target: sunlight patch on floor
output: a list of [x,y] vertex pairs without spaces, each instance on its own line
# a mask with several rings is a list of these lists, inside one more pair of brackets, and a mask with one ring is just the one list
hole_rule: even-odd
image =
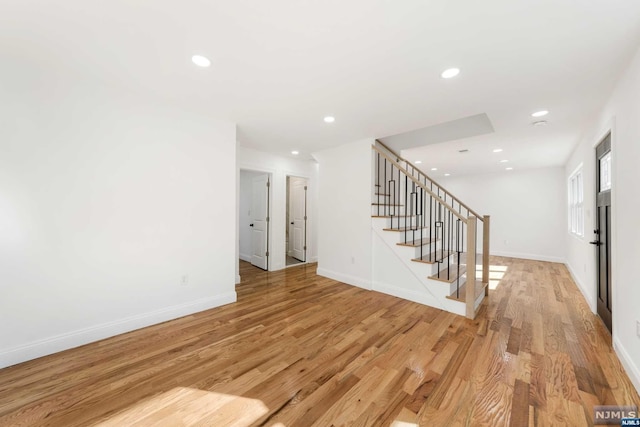
[[413,423],[411,422],[407,422],[395,420],[390,426],[391,427],[418,427],[418,424]]
[[[489,265],[489,282],[488,286],[490,290],[495,290],[498,286],[506,273],[509,267],[505,266]],[[481,280],[482,278],[482,265],[479,263],[476,267],[476,279]]]
[[270,411],[262,401],[244,397],[183,387],[177,387],[168,391],[146,399],[135,404],[96,425],[101,427],[131,425],[176,426],[203,425],[245,427],[250,425]]

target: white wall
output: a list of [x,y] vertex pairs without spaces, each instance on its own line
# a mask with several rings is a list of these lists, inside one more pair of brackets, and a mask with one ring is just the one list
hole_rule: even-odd
[[608,132],[612,132],[613,169],[612,180],[612,231],[613,335],[614,347],[636,388],[640,393],[640,338],[636,333],[636,322],[640,321],[640,288],[638,284],[637,261],[640,257],[640,228],[637,220],[640,209],[640,193],[637,186],[640,181],[640,169],[637,164],[640,156],[640,55],[640,49],[617,83],[609,100],[603,108],[590,129],[585,130],[584,136],[566,165],[565,174],[566,179],[579,164],[583,163],[585,200],[585,239],[578,239],[567,235],[568,247],[568,263],[585,296],[594,311],[596,306],[596,287],[595,248],[587,243],[593,236],[591,232],[595,225],[595,146]]
[[318,244],[318,274],[346,283],[368,289],[372,289],[372,238],[371,221],[372,149],[373,139],[367,139],[314,153],[314,157],[318,160],[320,170]]
[[559,262],[565,262],[566,244],[564,237],[567,229],[566,220],[567,215],[566,186],[563,167],[516,171],[506,171],[502,173],[465,176],[444,178],[439,181],[445,188],[481,215],[491,215],[491,254],[505,256]]
[[[0,274],[0,368],[9,365],[144,326],[235,301],[233,252],[235,212],[220,206],[233,206],[235,199],[235,125],[223,122],[84,81],[67,81],[44,70],[2,67],[0,81],[12,83],[0,86]],[[188,285],[181,286],[182,275],[188,275]]]
[[[272,271],[281,269],[286,267],[286,175],[304,177],[308,179],[308,245],[308,262],[314,262],[318,260],[317,242],[317,220],[318,164],[312,160],[300,160],[271,154],[244,147],[238,147],[237,169],[239,174],[241,170],[247,170],[264,172],[272,174],[270,216],[270,251],[269,270]],[[236,248],[236,258],[240,257],[240,247],[239,244]],[[237,205],[239,211],[240,197],[237,198]],[[241,232],[238,230],[238,240]],[[239,271],[238,266],[235,271]],[[242,190],[239,188],[238,193]]]
[[252,206],[252,183],[253,178],[265,174],[261,172],[241,170],[239,177],[239,220],[238,224],[239,230],[239,258],[249,262],[251,261],[251,235],[250,231],[251,215],[250,211]]

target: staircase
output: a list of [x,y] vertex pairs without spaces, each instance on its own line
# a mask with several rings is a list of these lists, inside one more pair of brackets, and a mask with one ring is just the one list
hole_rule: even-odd
[[404,278],[392,279],[401,282],[393,288],[400,291],[407,282],[415,283],[410,292],[420,302],[474,319],[489,289],[489,243],[490,217],[479,215],[413,165],[377,140],[373,147],[372,227],[380,256],[385,257],[399,269],[405,269]]

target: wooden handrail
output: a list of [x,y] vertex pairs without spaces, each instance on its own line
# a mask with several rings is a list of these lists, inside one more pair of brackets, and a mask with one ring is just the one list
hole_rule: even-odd
[[376,146],[372,145],[372,149],[376,151],[385,158],[389,161],[401,171],[417,185],[429,194],[462,221],[466,224],[468,220],[458,212],[444,200],[430,190],[426,186],[413,176],[395,160],[394,160]]
[[468,206],[462,202],[438,183],[417,167],[412,163],[405,159],[400,156],[386,145],[379,140],[376,139],[376,143],[380,144],[383,147],[389,152],[393,154],[399,162],[400,160],[412,165],[413,168],[434,184],[446,194],[459,204],[461,206],[465,208],[469,213],[474,215],[479,221],[483,221],[483,217],[477,213],[472,209]]

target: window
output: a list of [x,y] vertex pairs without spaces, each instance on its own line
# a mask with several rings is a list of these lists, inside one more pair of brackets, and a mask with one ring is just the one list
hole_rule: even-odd
[[583,187],[582,164],[569,178],[569,231],[573,234],[580,236],[584,236],[584,220],[583,197]]
[[611,150],[607,154],[600,159],[600,180],[599,191],[601,192],[606,191],[611,189]]

